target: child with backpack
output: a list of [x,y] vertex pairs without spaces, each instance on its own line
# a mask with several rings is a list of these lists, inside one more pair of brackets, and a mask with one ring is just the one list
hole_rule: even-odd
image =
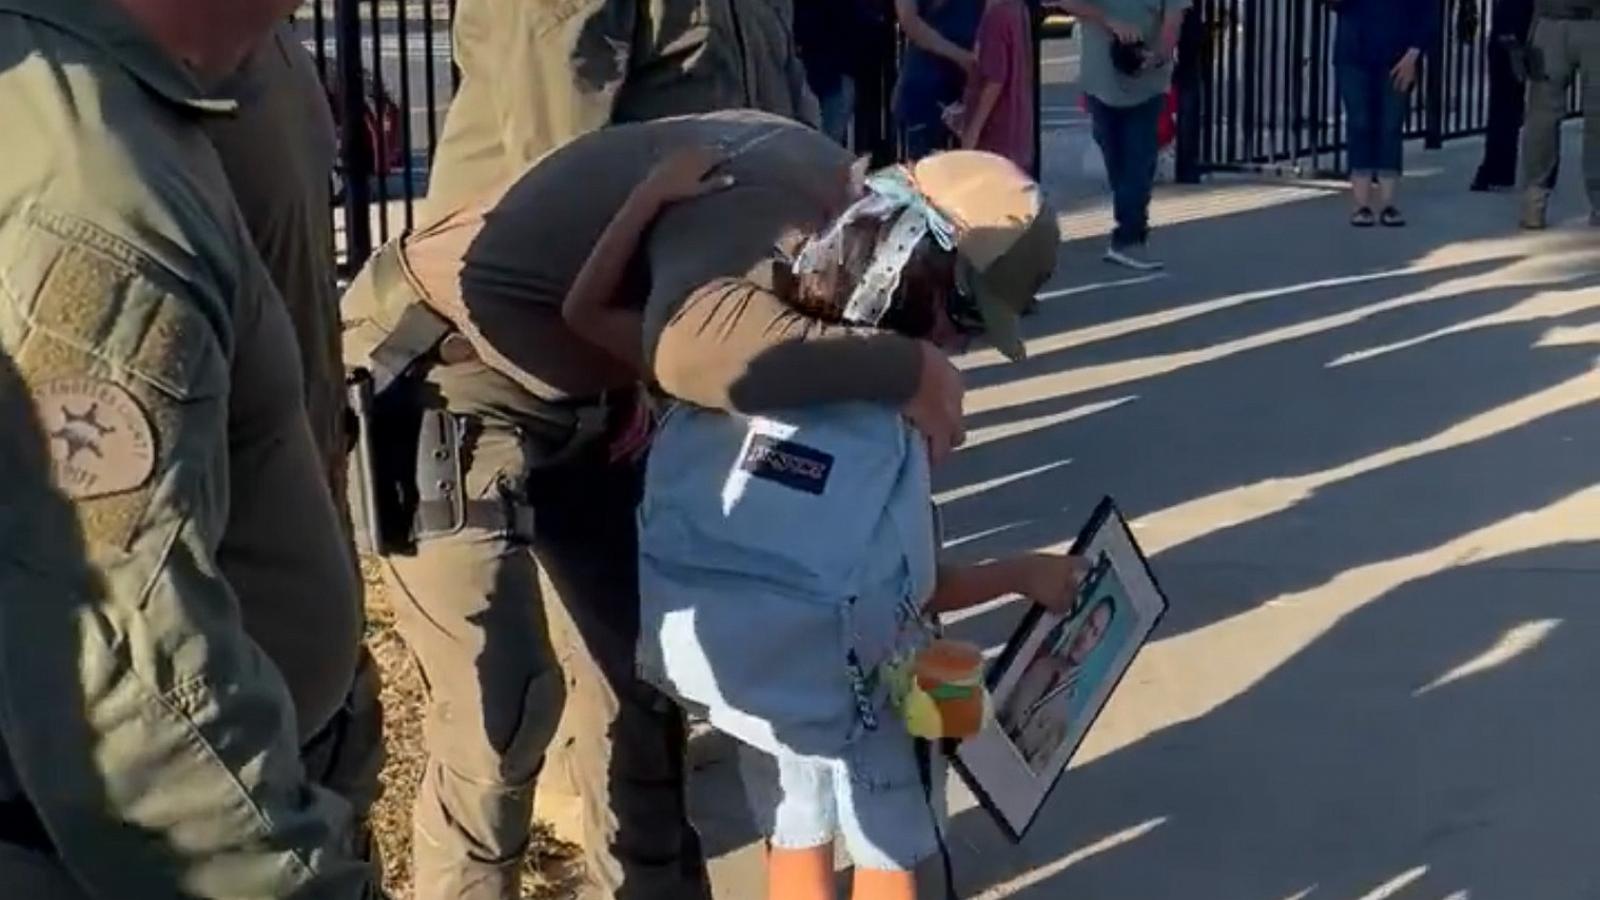
[[[1058,612],[1070,606],[1083,566],[1072,557],[1033,553],[972,567],[941,566],[926,446],[895,409],[853,402],[748,417],[678,405],[666,413],[653,441],[639,517],[641,613],[639,664],[644,675],[742,744],[741,768],[752,807],[768,839],[768,896],[772,900],[825,900],[833,897],[833,841],[840,836],[855,864],[855,900],[913,900],[920,868],[942,851],[932,741],[970,735],[984,719],[977,649],[940,639],[936,616],[1017,593]],[[1015,320],[1053,270],[1060,233],[1033,180],[1001,156],[952,151],[866,178],[847,210],[826,227],[779,251],[789,276],[768,286],[799,312],[861,327],[888,329],[954,350],[981,333],[1014,359],[1023,355]],[[562,309],[575,331],[625,359],[639,360],[640,313],[608,308],[618,267],[663,206],[725,186],[712,155],[692,151],[669,158],[636,192],[642,199],[617,217]]]

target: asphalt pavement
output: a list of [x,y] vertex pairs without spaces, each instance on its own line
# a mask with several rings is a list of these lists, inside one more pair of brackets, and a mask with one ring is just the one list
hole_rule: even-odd
[[[1410,155],[1406,230],[1352,231],[1336,184],[1223,178],[1157,193],[1154,250],[1171,264],[1162,275],[1129,274],[1099,261],[1110,219],[1076,92],[1073,44],[1045,47],[1045,178],[1065,233],[1058,272],[1029,325],[1031,360],[1006,366],[990,351],[966,357],[971,441],[938,475],[952,554],[970,559],[1065,543],[1105,493],[1123,504],[1173,603],[1166,620],[1119,688],[1025,841],[1010,844],[957,783],[951,837],[963,897],[1091,900],[1591,900],[1597,896],[1589,773],[1600,746],[1600,714],[1587,699],[1600,674],[1592,636],[1600,626],[1600,381],[1600,234],[1586,226],[1574,170],[1558,199],[1558,227],[1536,234],[1516,232],[1514,198],[1465,192],[1479,147],[1472,140]],[[699,741],[695,798],[725,899],[761,896],[760,857],[723,744]],[[993,648],[1004,641],[1022,611],[1006,603],[964,618],[956,632]],[[429,49],[413,40],[405,59],[414,80]],[[399,55],[380,54],[386,82],[398,77]],[[426,133],[426,110],[412,109],[414,133]]]
[[[1153,249],[1171,264],[1163,275],[1128,274],[1098,259],[1111,222],[1100,188],[1066,173],[1050,179],[1065,203],[1060,268],[1028,326],[1030,361],[1007,366],[990,350],[962,359],[968,381],[969,445],[937,474],[951,554],[969,560],[1066,543],[1105,494],[1123,505],[1172,603],[1167,617],[1112,699],[1024,842],[1010,843],[958,782],[950,837],[962,897],[1091,900],[1592,900],[1600,891],[1593,864],[1591,767],[1600,745],[1600,711],[1587,699],[1600,674],[1600,374],[1600,233],[1589,227],[1575,176],[1562,188],[1552,231],[1517,232],[1515,198],[1465,192],[1481,148],[1469,141],[1410,155],[1406,230],[1351,230],[1340,185],[1226,178],[1158,192]],[[696,799],[726,899],[761,897],[760,857],[721,741],[700,742]],[[956,635],[998,648],[1022,614],[1015,602],[977,611],[955,624]]]

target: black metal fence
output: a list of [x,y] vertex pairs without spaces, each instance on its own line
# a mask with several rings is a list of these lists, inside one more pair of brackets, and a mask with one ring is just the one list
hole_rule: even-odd
[[[336,216],[346,270],[360,266],[372,249],[414,225],[418,199],[426,194],[428,166],[460,75],[451,63],[450,28],[457,0],[306,0],[294,18],[295,31],[316,56],[340,127],[339,204]],[[1277,170],[1296,175],[1332,174],[1343,170],[1344,131],[1333,60],[1336,18],[1323,0],[1196,0],[1184,47],[1189,92],[1181,101],[1179,177],[1220,170]],[[1484,21],[1469,35],[1458,26],[1463,4],[1487,13],[1488,0],[1438,0],[1442,26],[1414,97],[1406,134],[1437,146],[1449,139],[1483,131],[1488,105],[1486,50],[1490,22]],[[897,30],[883,3],[869,44],[881,50],[855,73],[858,96],[855,145],[882,165],[898,151],[889,109],[899,53]]]
[[347,269],[359,266],[374,248],[414,225],[418,200],[426,194],[428,166],[460,75],[451,62],[450,24],[455,14],[456,0],[306,0],[292,22],[297,34],[315,56],[339,126],[340,153],[335,182],[339,187],[337,223],[341,242],[341,260]]
[[[1268,169],[1303,175],[1339,173],[1344,167],[1345,136],[1334,58],[1337,17],[1322,0],[1199,0],[1192,15],[1198,16],[1198,46],[1188,48],[1199,56],[1197,163],[1201,170]],[[1487,125],[1489,84],[1487,58],[1492,4],[1479,0],[1438,0],[1437,43],[1427,51],[1405,134],[1435,148],[1450,139],[1481,133]],[[1578,95],[1575,87],[1569,111],[1578,111]]]

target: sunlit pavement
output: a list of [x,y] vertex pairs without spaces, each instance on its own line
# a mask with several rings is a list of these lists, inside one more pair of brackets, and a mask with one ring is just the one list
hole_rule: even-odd
[[[938,476],[952,554],[975,558],[1068,542],[1103,493],[1125,507],[1171,599],[1170,613],[1102,716],[1025,842],[1012,846],[957,787],[951,838],[962,896],[1090,900],[1376,900],[1382,898],[1553,900],[1600,897],[1594,830],[1600,746],[1600,482],[1600,231],[1588,227],[1574,166],[1546,233],[1518,233],[1514,197],[1466,193],[1479,147],[1467,142],[1411,157],[1407,230],[1351,230],[1346,199],[1331,185],[1224,179],[1160,194],[1154,250],[1170,264],[1165,275],[1135,275],[1099,262],[1109,218],[1093,184],[1055,162],[1046,180],[1063,203],[1061,267],[1029,325],[1031,360],[1007,367],[990,351],[967,357],[971,442]],[[732,772],[716,743],[702,743],[697,798],[725,898],[760,897],[760,867]],[[1019,611],[1011,605],[968,616],[957,632],[993,647],[1004,641]]]

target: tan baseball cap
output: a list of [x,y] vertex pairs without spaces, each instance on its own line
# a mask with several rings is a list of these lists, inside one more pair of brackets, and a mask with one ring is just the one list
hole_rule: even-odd
[[1007,158],[981,151],[952,151],[931,156],[912,166],[912,178],[926,199],[955,225],[957,252],[961,262],[958,274],[961,288],[976,301],[987,335],[997,349],[1013,360],[1024,359],[1027,350],[1020,337],[1019,318],[1054,272],[1061,238],[1056,217],[1035,181]]

